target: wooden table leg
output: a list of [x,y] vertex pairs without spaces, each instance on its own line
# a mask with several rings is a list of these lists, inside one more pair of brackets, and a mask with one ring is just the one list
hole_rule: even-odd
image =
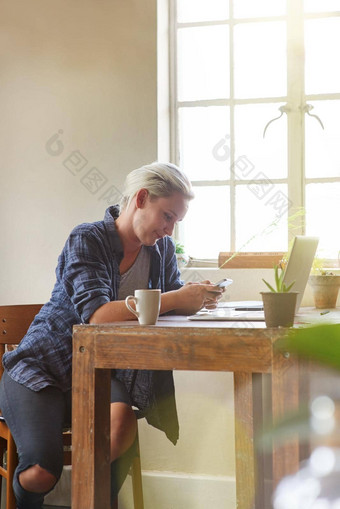
[[[288,414],[297,410],[299,406],[299,367],[298,360],[288,353],[274,352],[273,356],[272,379],[272,401],[273,423],[277,422]],[[299,440],[297,432],[287,439],[283,445],[276,445],[275,439],[273,443],[273,476],[274,488],[281,479],[285,476],[296,472],[299,467]]]
[[[311,363],[309,360],[305,360],[299,359],[299,407],[306,407],[310,405],[311,399],[310,385],[311,379]],[[300,436],[299,453],[299,458],[300,462],[310,457],[311,451],[311,443],[310,439],[306,440],[306,434],[305,432]]]
[[236,487],[237,509],[264,509],[265,505],[264,498],[264,479],[263,456],[257,447],[256,439],[261,433],[263,426],[262,385],[262,376],[258,374],[235,372],[234,377],[235,421],[235,441],[236,463]]
[[[74,334],[73,345],[73,387],[72,410],[72,509],[110,509],[110,431],[109,426],[110,404],[110,370],[99,370],[94,368],[94,335],[88,332]],[[100,425],[100,433],[96,432],[98,421]]]

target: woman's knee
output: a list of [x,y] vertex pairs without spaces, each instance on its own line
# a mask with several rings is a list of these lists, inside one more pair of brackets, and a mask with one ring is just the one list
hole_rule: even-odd
[[58,478],[47,470],[43,468],[37,464],[30,467],[19,474],[19,481],[22,488],[29,492],[38,493],[46,493],[51,490],[52,490],[56,483]]
[[137,430],[137,422],[135,414],[131,407],[124,403],[111,403],[111,460],[113,460],[125,452],[133,443],[135,439]]
[[137,422],[135,414],[132,408],[128,405],[124,403],[111,403],[111,430],[116,432],[120,434],[129,433],[131,432],[135,434],[137,427]]

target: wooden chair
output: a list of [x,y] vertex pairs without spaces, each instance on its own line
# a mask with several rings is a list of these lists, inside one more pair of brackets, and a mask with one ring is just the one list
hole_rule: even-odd
[[[23,305],[0,306],[0,379],[3,373],[2,357],[6,350],[13,349],[20,341],[25,334],[29,326],[42,306],[41,304]],[[6,479],[6,509],[16,509],[16,503],[12,486],[13,476],[18,462],[16,448],[13,438],[3,418],[0,415],[0,501],[1,499],[2,478]],[[133,488],[134,509],[144,509],[142,488],[141,467],[139,450],[138,435],[137,437],[138,456],[136,456],[131,467],[132,482]],[[70,429],[63,433],[64,449],[64,465],[71,465],[71,452],[72,434]]]

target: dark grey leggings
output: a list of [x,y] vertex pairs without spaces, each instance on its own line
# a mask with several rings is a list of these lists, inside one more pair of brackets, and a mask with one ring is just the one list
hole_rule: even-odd
[[[24,490],[19,483],[18,475],[31,466],[38,464],[59,479],[63,469],[63,448],[62,433],[64,428],[69,426],[71,422],[71,391],[64,393],[57,388],[50,386],[36,392],[14,381],[5,371],[0,383],[0,408],[13,436],[18,450],[19,462],[14,478],[13,486],[17,502],[18,509],[41,509],[46,493],[34,493]],[[120,488],[123,483],[135,454],[135,443],[120,459],[112,463],[111,468],[112,479],[111,484],[111,494],[112,500],[116,497]],[[113,376],[111,380],[111,402],[123,402],[131,405],[129,396],[124,384]]]

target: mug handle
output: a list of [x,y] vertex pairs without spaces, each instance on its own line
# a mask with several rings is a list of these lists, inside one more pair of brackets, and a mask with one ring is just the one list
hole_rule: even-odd
[[138,318],[139,317],[139,313],[134,309],[130,306],[129,301],[130,299],[134,301],[134,302],[136,306],[137,301],[136,297],[131,295],[130,295],[126,297],[125,302],[126,307]]

